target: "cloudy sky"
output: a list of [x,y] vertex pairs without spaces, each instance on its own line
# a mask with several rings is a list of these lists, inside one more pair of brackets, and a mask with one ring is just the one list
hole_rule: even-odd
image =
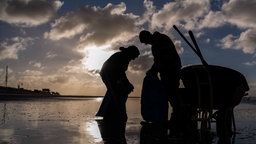
[[231,68],[239,71],[245,75],[252,91],[248,92],[251,96],[255,95],[256,77],[254,76],[256,68],[256,1],[248,0],[174,0],[167,1],[161,0],[142,0],[138,1],[124,0],[77,0],[73,1],[67,0],[0,0],[0,85],[5,86],[5,67],[9,66],[9,73],[8,86],[15,87],[19,85],[24,88],[33,90],[34,89],[49,88],[53,91],[57,91],[65,95],[104,95],[106,89],[98,74],[100,68],[103,62],[121,46],[135,45],[139,47],[141,52],[141,56],[130,64],[129,70],[127,72],[128,77],[135,87],[135,91],[131,95],[140,95],[142,82],[146,70],[149,69],[152,63],[152,58],[149,46],[141,44],[138,39],[138,34],[142,29],[146,29],[152,32],[157,31],[164,33],[172,38],[180,55],[183,66],[196,64],[200,64],[200,60],[196,55],[171,26],[176,25],[189,38],[187,34],[188,30],[192,30],[196,36],[197,41],[206,60],[209,64],[218,65]]

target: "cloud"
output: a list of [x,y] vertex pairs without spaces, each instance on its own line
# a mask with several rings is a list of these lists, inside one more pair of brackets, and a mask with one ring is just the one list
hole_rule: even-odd
[[33,39],[29,37],[25,38],[19,37],[14,37],[10,39],[7,39],[1,43],[0,44],[0,60],[9,59],[18,59],[18,56],[19,52],[25,50],[28,45],[32,43]]
[[26,70],[21,74],[25,76],[29,76],[32,77],[30,76],[36,77],[44,75],[43,74],[43,72],[35,70]]
[[184,28],[188,30],[195,30],[200,31],[205,28],[218,28],[226,24],[238,26],[236,27],[241,28],[245,30],[239,35],[241,36],[228,35],[221,39],[219,46],[225,49],[232,49],[241,50],[245,53],[252,54],[256,52],[255,44],[256,34],[255,25],[256,27],[256,19],[255,15],[256,11],[256,2],[249,0],[231,0],[220,4],[220,7],[214,9],[210,9],[217,6],[212,4],[209,0],[201,1],[196,1],[184,0],[182,1],[178,1],[166,3],[161,9],[152,14],[150,25],[152,30],[166,31],[170,31],[173,25],[179,25]]
[[227,23],[225,15],[223,15],[223,13],[219,11],[215,12],[213,11],[209,11],[209,13],[208,14],[204,16],[204,18],[198,26],[199,26],[198,29],[202,29],[207,27],[208,28],[216,28],[221,26],[225,24],[226,23]]
[[51,52],[47,52],[46,57],[47,58],[53,58],[59,55],[55,54],[57,53]]
[[79,43],[79,47],[85,47],[85,45],[95,44],[96,45],[102,45],[107,43],[109,44],[119,42],[127,41],[137,33],[137,28],[134,22],[137,20],[137,16],[130,14],[125,13],[126,9],[125,3],[121,3],[117,5],[108,4],[104,8],[98,7],[94,7],[86,5],[82,6],[75,12],[70,12],[59,18],[52,24],[52,29],[44,34],[45,38],[48,38],[54,40],[58,40],[66,38],[72,38],[76,36],[80,36]]
[[47,76],[42,78],[49,84],[47,85],[49,85],[56,91],[67,94],[92,95],[90,94],[98,95],[102,95],[105,91],[105,87],[104,85],[99,78],[87,73],[84,68],[79,62],[71,61],[67,64],[67,65],[61,68],[51,75],[47,75]]
[[70,12],[67,13],[57,19],[53,22],[49,31],[44,33],[44,38],[49,39],[54,41],[58,41],[66,39],[72,39],[77,41],[75,46],[73,50],[76,50],[84,56],[79,60],[85,67],[88,73],[89,74],[96,75],[101,67],[101,63],[106,59],[105,56],[100,58],[96,53],[102,52],[107,53],[115,51],[121,46],[127,46],[130,41],[132,41],[139,31],[138,24],[137,22],[139,21],[138,16],[130,13],[126,13],[126,4],[122,2],[116,5],[108,4],[104,7],[100,7],[85,5],[80,6],[76,11]]
[[248,94],[249,94],[249,96],[255,97],[256,91],[256,83],[249,83],[250,90]]
[[47,22],[53,18],[53,17],[63,4],[64,3],[59,0],[31,0],[1,0],[0,3],[0,20],[8,23],[20,26],[28,27],[35,26],[46,23]]
[[45,68],[42,64],[42,63],[35,61],[29,61],[29,63],[27,63],[35,68],[40,69],[44,69]]
[[224,25],[225,24],[229,24],[234,25],[240,28],[255,28],[256,19],[254,13],[256,13],[256,3],[255,1],[247,0],[230,0],[223,4],[220,9],[215,11],[211,10],[207,13],[204,13],[207,15],[202,16],[202,20],[196,22],[198,27],[194,27],[195,29],[212,28],[217,28]]
[[[246,0],[232,0],[219,4],[220,8],[210,9],[218,6],[212,2],[208,0],[202,1],[197,0],[197,1],[186,0],[180,1],[176,0],[178,1],[166,3],[163,8],[158,11],[154,9],[155,13],[151,13],[152,15],[147,17],[152,18],[149,24],[153,30],[157,30],[168,31],[172,28],[173,25],[179,25],[183,27],[188,30],[192,29],[197,30],[201,30],[204,28],[217,28],[224,25],[224,24],[228,24],[235,25],[240,28],[256,28],[256,19],[255,15],[256,11],[255,6],[256,8],[256,1]],[[150,6],[153,7],[155,6]]]
[[152,29],[163,29],[167,30],[171,29],[174,24],[182,24],[186,29],[190,29],[195,27],[195,24],[197,24],[201,17],[202,17],[209,11],[210,5],[209,1],[198,1],[200,0],[195,1],[185,0],[186,1],[182,1],[170,2],[164,5],[162,9],[157,12],[153,14],[151,24]]
[[54,75],[49,77],[48,78],[49,82],[54,84],[58,84],[67,83],[69,82],[70,76],[66,75]]
[[[254,54],[252,58],[250,58],[252,59],[246,62],[244,62],[244,65],[249,66],[256,66],[256,61],[255,57],[256,59],[256,54]],[[254,76],[253,75],[253,77],[254,77]],[[255,88],[256,88],[256,87],[255,86]]]
[[256,1],[248,0],[230,0],[230,1],[226,3],[222,6],[222,10],[225,16],[230,23],[242,28],[255,28],[256,26],[256,19],[255,15],[256,11],[255,6],[256,8]]
[[153,59],[150,49],[147,51],[142,52],[138,58],[133,61],[132,60],[129,66],[129,71],[136,73],[139,73],[144,72],[148,70],[149,70],[153,63]]
[[[215,11],[217,12],[210,11],[208,15],[205,16],[204,20],[203,20],[200,28],[216,28],[221,26],[225,24],[228,24],[237,26],[238,28],[242,28],[243,32],[241,32],[239,36],[235,36],[231,34],[228,35],[221,39],[219,46],[225,49],[231,49],[242,50],[244,53],[249,54],[254,54],[256,51],[255,44],[256,46],[255,38],[256,40],[256,19],[254,13],[256,13],[256,3],[255,1],[247,0],[230,0],[222,5],[221,10],[222,11]],[[252,65],[255,63],[253,62],[249,62],[245,64],[248,65]]]
[[[246,9],[242,7],[237,7],[237,4],[247,4],[237,0],[232,0],[214,10],[210,10],[211,4],[209,0],[202,1],[198,0],[179,0],[164,4],[162,8],[156,7],[152,0],[144,0],[144,13],[139,16],[127,12],[125,3],[115,4],[109,4],[104,7],[99,7],[86,5],[82,5],[76,10],[65,13],[53,20],[48,30],[43,29],[44,33],[44,38],[37,46],[29,47],[30,43],[35,41],[31,38],[23,38],[19,37],[3,41],[0,45],[0,60],[7,59],[14,59],[23,58],[31,69],[21,73],[21,80],[35,88],[44,86],[48,86],[55,91],[67,93],[81,93],[86,94],[90,88],[91,93],[99,92],[100,88],[104,92],[104,85],[96,74],[104,61],[102,56],[99,57],[99,51],[92,51],[95,49],[113,53],[120,46],[126,46],[130,44],[134,44],[140,48],[141,54],[139,58],[129,64],[129,68],[127,72],[134,81],[134,85],[141,85],[140,80],[153,63],[153,59],[150,48],[140,43],[137,36],[141,27],[147,28],[151,31],[158,31],[170,34],[174,24],[186,29],[196,30],[199,35],[206,28],[214,29],[227,24],[235,25],[245,31],[238,35],[229,35],[223,38],[219,45],[223,48],[240,50],[246,53],[252,54],[256,52],[254,46],[255,32],[253,23],[255,19],[250,13],[248,16],[248,25],[246,25],[247,19],[242,15],[246,15]],[[0,20],[14,25],[30,27],[46,23],[50,21],[61,7],[64,4],[58,0],[52,1],[48,0],[34,1],[28,0],[10,1],[4,0],[0,2]],[[28,57],[22,56],[19,53],[27,49],[37,53]],[[180,55],[184,50],[181,46],[181,41],[173,41]],[[251,65],[255,65],[254,60],[244,64]],[[209,36],[208,43],[216,41]],[[237,17],[231,12],[238,9]],[[25,28],[26,35],[30,34],[29,29]],[[252,8],[254,2],[248,1]],[[36,8],[40,2],[42,8]],[[12,80],[16,82],[17,78]],[[135,79],[131,77],[137,76]],[[207,36],[207,33],[202,34]]]
[[235,49],[239,50],[239,49],[243,51],[243,52],[248,54],[252,54],[256,52],[256,46],[255,48],[256,43],[255,38],[256,40],[256,29],[249,29],[239,35],[241,36],[240,37],[236,37],[236,36],[230,34],[223,38],[220,42],[219,46],[225,49]]
[[240,38],[238,40],[237,47],[243,48],[242,49],[245,54],[246,53],[252,54],[256,52],[256,46],[255,48],[256,43],[255,38],[256,40],[256,29],[250,29],[246,30],[247,31],[241,33],[240,36]]
[[256,60],[254,61],[245,62],[244,64],[248,66],[252,66],[256,65]]
[[46,75],[41,71],[37,70],[33,70],[27,69],[21,72],[18,72],[18,74],[14,74],[10,75],[9,81],[9,85],[15,85],[15,87],[17,83],[22,83],[22,87],[28,89],[36,89],[40,88],[41,89],[43,84],[44,85],[47,86],[46,82],[45,84],[45,79]]
[[143,3],[146,10],[145,11],[141,17],[138,23],[140,25],[142,25],[147,22],[150,22],[150,20],[152,16],[155,12],[156,8],[153,4],[153,2],[149,0],[144,0],[144,1]]
[[[72,94],[89,95],[93,93],[96,95],[102,95],[105,91],[105,86],[104,85],[98,77],[92,76],[86,72],[84,68],[79,61],[72,61],[68,62],[65,66],[61,67],[60,66],[57,70],[53,72],[46,68],[42,68],[43,66],[42,64],[35,61],[30,61],[28,64],[31,66],[33,66],[32,69],[28,68],[23,71],[17,72],[14,73],[11,69],[10,67],[9,72],[9,80],[8,82],[9,86],[16,86],[18,82],[19,83],[22,83],[22,87],[28,89],[34,90],[35,89],[49,88],[53,91],[56,91],[61,93],[62,94]],[[0,69],[0,72],[4,73],[4,69]]]

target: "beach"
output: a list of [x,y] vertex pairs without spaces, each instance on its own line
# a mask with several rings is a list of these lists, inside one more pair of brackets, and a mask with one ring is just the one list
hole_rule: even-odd
[[[95,115],[102,101],[102,97],[68,97],[66,98],[40,98],[20,100],[4,100],[0,101],[0,144],[76,144],[103,144],[103,142],[99,126],[97,122],[98,118]],[[256,144],[256,103],[247,101],[245,102],[241,102],[234,110],[236,125],[236,134],[233,140],[234,144]],[[141,123],[142,119],[140,112],[140,98],[129,98],[127,102],[127,107],[128,121],[126,125],[125,132],[126,142],[129,144],[140,144]],[[217,144],[217,140],[215,124],[213,122],[211,132],[212,138],[210,143]]]

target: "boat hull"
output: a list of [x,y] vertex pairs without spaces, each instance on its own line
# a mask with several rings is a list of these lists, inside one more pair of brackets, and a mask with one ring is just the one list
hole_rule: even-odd
[[181,90],[183,94],[183,100],[188,103],[196,107],[209,108],[219,109],[221,108],[234,107],[240,103],[243,96],[245,96],[247,91],[250,90],[245,77],[239,72],[229,68],[219,66],[211,65],[206,66],[202,65],[191,65],[193,66],[188,66],[181,69],[181,77],[183,84],[185,88]]

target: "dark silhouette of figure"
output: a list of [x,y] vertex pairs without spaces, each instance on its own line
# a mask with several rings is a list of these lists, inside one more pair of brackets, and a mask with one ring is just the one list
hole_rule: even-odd
[[145,120],[146,122],[159,123],[166,124],[168,120],[168,98],[165,92],[165,90],[162,84],[157,75],[151,75],[149,74],[144,77],[142,89],[141,94],[141,115],[144,121]]
[[151,33],[148,31],[144,30],[140,32],[139,36],[140,42],[146,44],[150,44],[151,46],[152,54],[154,58],[154,62],[150,70],[147,71],[147,74],[154,75],[160,74],[160,79],[168,96],[168,99],[173,109],[173,114],[172,112],[170,123],[175,123],[178,121],[179,107],[180,104],[177,94],[179,86],[180,75],[179,73],[181,66],[181,61],[174,44],[170,38],[166,35],[158,32]]
[[151,123],[142,121],[141,123],[140,138],[140,144],[166,144],[168,143],[168,139],[167,135],[166,126],[161,123]]
[[101,120],[96,120],[97,123],[100,131],[101,136],[104,142],[104,144],[126,144],[127,142],[125,137],[125,133],[126,123],[116,122]]
[[[197,107],[209,113],[208,116],[201,120],[201,129],[208,129],[212,119],[216,119],[216,129],[217,135],[219,139],[218,144],[229,144],[233,141],[232,136],[234,139],[236,129],[233,109],[241,102],[242,98],[246,93],[249,89],[247,82],[244,76],[240,72],[224,67],[212,65],[209,65],[206,67],[202,65],[195,65],[186,67],[181,70],[182,80],[185,87],[184,92],[183,98],[183,103],[188,106],[190,106],[188,110],[192,111],[191,118],[198,114]],[[205,85],[201,85],[202,81]],[[212,110],[216,111],[213,114]],[[202,122],[204,123],[202,127]],[[185,113],[189,111],[183,112]]]
[[[181,134],[176,133],[178,134],[170,135],[168,138],[166,135],[165,126],[158,123],[153,123],[141,122],[140,137],[140,144],[212,144],[214,139],[216,138],[214,132],[208,131],[201,132],[199,131],[190,131],[190,129],[187,129],[188,132]],[[217,143],[220,144],[228,144],[226,143]]]
[[141,122],[142,128],[141,126],[140,144],[163,144],[167,143],[167,134],[168,110],[168,98],[166,94],[163,86],[157,75],[154,75],[148,74],[144,77],[143,84],[141,94],[141,115],[144,121]]
[[135,46],[130,46],[126,48],[120,47],[120,51],[115,53],[104,63],[100,72],[103,81],[107,88],[107,91],[98,112],[97,112],[96,116],[104,117],[102,121],[98,121],[98,125],[100,129],[102,138],[105,144],[126,144],[125,133],[125,129],[127,120],[126,105],[126,101],[128,97],[128,94],[132,92],[134,88],[132,84],[129,81],[125,73],[131,60],[133,60],[139,56],[139,49]]

